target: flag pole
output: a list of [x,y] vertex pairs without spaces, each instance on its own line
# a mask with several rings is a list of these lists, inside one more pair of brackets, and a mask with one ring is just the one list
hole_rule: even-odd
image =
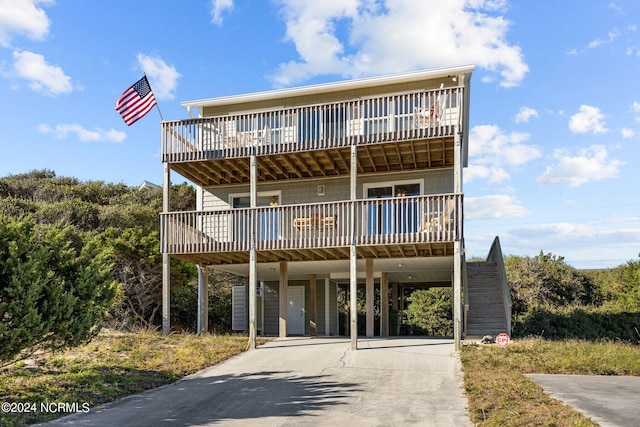
[[[160,116],[162,122],[164,119],[158,104],[156,100],[156,105],[155,105]],[[152,89],[149,82],[148,83],[148,79],[146,75],[146,72],[143,72],[144,77],[147,79],[147,83],[149,84],[149,88],[151,88]]]
[[156,107],[161,119],[161,121],[165,121],[164,120],[163,116],[159,108],[159,106],[157,102],[156,103]]

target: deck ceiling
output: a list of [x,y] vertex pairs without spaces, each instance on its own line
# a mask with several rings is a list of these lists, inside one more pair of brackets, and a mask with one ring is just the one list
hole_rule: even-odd
[[[358,175],[367,174],[453,167],[454,159],[454,147],[453,138],[445,138],[414,140],[405,140],[396,142],[362,145],[358,146]],[[350,174],[350,147],[337,148],[258,156],[258,182],[268,182],[282,180],[343,176]],[[250,180],[249,157],[240,157],[187,162],[170,163],[171,169],[198,185],[205,186],[239,184],[248,184]]]
[[[453,255],[453,242],[436,243],[413,243],[409,244],[357,246],[357,259],[383,259],[448,256]],[[318,248],[287,250],[257,251],[257,263],[263,263],[287,261],[289,262],[312,261],[349,260],[349,247],[335,247],[333,248]],[[249,262],[249,252],[217,252],[213,253],[193,253],[177,254],[171,253],[170,256],[185,261],[202,265],[224,265],[245,264]]]
[[[442,286],[443,283],[450,283],[453,266],[452,250],[450,255],[426,257],[394,258],[374,258],[374,277],[381,278],[381,272],[386,272],[390,282],[405,283],[413,287]],[[298,261],[288,262],[288,280],[308,280],[310,274],[315,274],[318,280],[328,278],[338,283],[349,283],[350,265],[349,259],[338,259],[334,260],[308,261]],[[279,281],[279,262],[259,262],[257,266],[258,279],[262,281]],[[244,277],[248,277],[249,271],[249,262],[243,263],[216,265],[210,267]],[[358,258],[357,263],[358,281],[363,284],[365,277],[365,258]]]

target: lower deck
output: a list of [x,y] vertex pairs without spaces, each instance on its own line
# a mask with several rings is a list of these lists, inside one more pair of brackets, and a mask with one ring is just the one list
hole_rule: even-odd
[[403,258],[449,256],[453,254],[454,242],[462,238],[462,194],[442,194],[317,203],[263,206],[255,208],[242,208],[202,211],[166,213],[161,215],[163,235],[163,252],[186,261],[207,265],[245,264],[249,262],[251,249],[255,247],[258,262],[349,260],[351,246],[356,245],[357,258]]

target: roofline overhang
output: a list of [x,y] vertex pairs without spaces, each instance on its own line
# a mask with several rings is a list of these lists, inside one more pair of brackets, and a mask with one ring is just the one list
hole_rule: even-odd
[[238,104],[293,97],[310,95],[379,86],[440,78],[463,74],[470,75],[474,69],[475,65],[464,65],[460,66],[423,70],[385,75],[311,85],[235,95],[181,102],[181,106],[188,109],[209,107]]

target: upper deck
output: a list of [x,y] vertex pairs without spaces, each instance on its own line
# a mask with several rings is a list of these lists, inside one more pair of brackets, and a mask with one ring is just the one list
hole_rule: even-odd
[[200,114],[207,117],[162,122],[162,161],[170,164],[172,169],[199,185],[249,183],[249,155],[258,155],[259,181],[349,175],[351,145],[358,146],[358,174],[412,170],[453,166],[454,136],[458,133],[462,134],[463,160],[466,164],[466,130],[468,123],[468,90],[461,80],[438,74],[438,78],[391,84],[371,87],[376,80],[363,89],[351,82],[348,90],[325,88],[321,94],[309,95],[311,88],[299,93],[300,89],[281,98],[268,92],[261,96],[215,100],[218,104],[206,107],[204,101],[200,105]]

